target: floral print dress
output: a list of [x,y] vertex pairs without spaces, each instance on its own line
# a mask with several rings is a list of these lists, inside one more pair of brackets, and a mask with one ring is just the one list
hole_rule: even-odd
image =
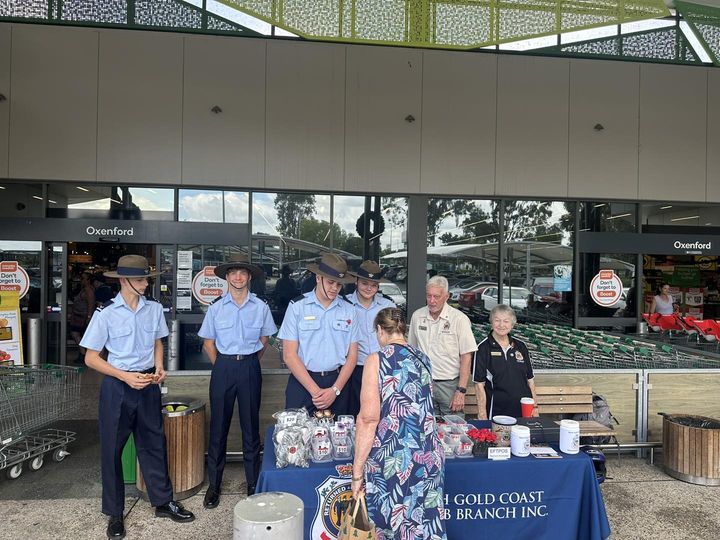
[[420,351],[411,347],[390,344],[379,351],[379,385],[381,404],[380,420],[366,466],[366,498],[370,515],[377,528],[378,540],[447,540],[443,518],[444,455],[438,436],[431,396],[432,377],[429,358]]

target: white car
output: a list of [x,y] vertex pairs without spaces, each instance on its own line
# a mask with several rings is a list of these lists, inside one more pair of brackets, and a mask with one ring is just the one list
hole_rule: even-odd
[[406,304],[406,299],[404,294],[402,290],[394,283],[379,283],[380,292],[387,296],[391,298],[398,308],[404,308]]
[[[503,304],[509,305],[515,309],[523,310],[527,308],[528,302],[532,294],[530,290],[520,287],[503,287]],[[488,287],[483,293],[481,297],[484,309],[490,312],[498,303],[498,287]]]

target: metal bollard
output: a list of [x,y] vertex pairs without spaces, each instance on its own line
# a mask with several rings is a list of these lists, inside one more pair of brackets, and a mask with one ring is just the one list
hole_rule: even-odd
[[39,365],[41,362],[42,336],[42,319],[30,317],[27,320],[27,342],[28,346],[27,357],[29,365]]
[[251,496],[239,502],[234,509],[234,540],[268,540],[272,539],[291,540],[303,540],[304,504],[300,498],[292,494],[279,492],[267,492]]
[[168,360],[167,371],[175,371],[179,370],[180,354],[180,321],[176,319],[171,319],[169,325],[168,348]]

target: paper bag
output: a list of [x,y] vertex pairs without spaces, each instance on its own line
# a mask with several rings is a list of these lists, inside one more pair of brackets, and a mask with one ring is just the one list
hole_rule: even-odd
[[338,537],[338,540],[377,540],[374,524],[369,519],[364,493],[357,500],[352,498],[342,519]]

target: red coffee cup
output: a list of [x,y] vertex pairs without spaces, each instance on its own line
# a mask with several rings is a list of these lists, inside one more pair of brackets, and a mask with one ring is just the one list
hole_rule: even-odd
[[522,397],[520,401],[521,401],[521,407],[522,417],[527,418],[532,417],[535,405],[534,399],[526,397]]

